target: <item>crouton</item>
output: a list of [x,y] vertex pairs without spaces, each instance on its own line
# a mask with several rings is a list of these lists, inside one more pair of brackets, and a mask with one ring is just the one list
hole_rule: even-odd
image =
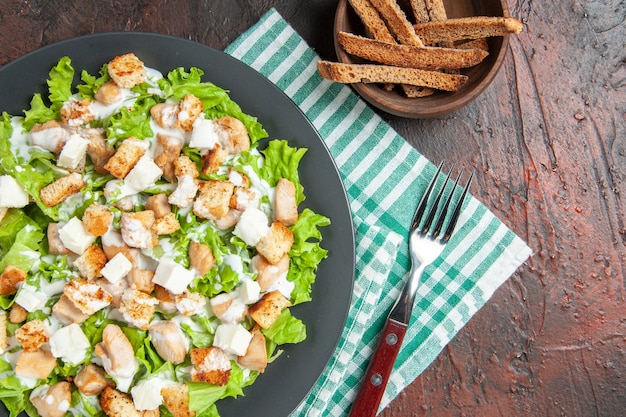
[[44,391],[36,391],[40,394],[32,397],[31,395],[30,400],[32,404],[37,410],[40,416],[45,417],[63,417],[69,409],[72,401],[72,394],[71,383],[66,381],[60,381],[49,387]]
[[46,150],[56,154],[60,153],[65,143],[70,136],[70,132],[63,127],[57,120],[49,120],[42,124],[35,124],[30,131],[31,141],[33,145],[38,146]]
[[121,235],[123,240],[128,246],[141,249],[145,249],[153,247],[158,244],[158,239],[152,228],[155,222],[154,212],[147,210],[127,213],[122,213],[121,220]]
[[183,176],[188,175],[195,179],[199,177],[199,172],[196,165],[188,156],[184,155],[180,155],[174,162],[174,173],[177,178]]
[[177,116],[173,127],[181,129],[187,132],[191,132],[193,129],[193,124],[198,117],[202,114],[203,109],[203,105],[199,98],[192,94],[186,94],[177,105]]
[[16,330],[15,335],[17,341],[21,344],[25,351],[32,352],[37,350],[44,344],[48,342],[49,338],[48,332],[43,321],[37,319],[28,322]]
[[7,319],[7,315],[5,311],[0,309],[0,354],[4,354],[9,347],[9,339],[7,326],[8,322]]
[[257,272],[256,282],[259,284],[261,292],[265,292],[282,276],[288,272],[290,261],[288,254],[283,256],[275,266],[269,263],[266,258],[261,255],[255,255],[252,259],[252,263],[253,271]]
[[40,189],[39,194],[42,201],[49,207],[53,207],[62,202],[69,197],[79,192],[86,184],[82,177],[79,173],[73,173],[60,178]]
[[89,396],[100,394],[106,387],[112,385],[112,381],[106,379],[106,374],[102,368],[92,363],[90,363],[82,368],[75,377],[73,382],[82,394]]
[[161,394],[163,398],[163,402],[169,411],[172,413],[173,417],[193,417],[196,413],[189,410],[189,397],[187,385],[180,383],[168,385],[161,389]]
[[133,53],[129,53],[123,55],[117,56],[107,64],[107,70],[109,75],[115,84],[122,88],[131,88],[144,82],[147,78],[147,72],[143,62]]
[[[94,349],[94,353],[101,359],[106,372],[114,377],[119,377],[128,378],[134,375],[138,365],[134,353],[132,345],[120,327],[115,324],[107,324],[104,329],[102,335],[102,342],[97,344]],[[107,389],[104,389],[103,396]]]
[[57,360],[49,350],[40,349],[32,352],[26,351],[22,351],[19,355],[14,369],[16,376],[20,377],[42,379],[47,379],[50,374],[57,365]]
[[199,195],[194,202],[193,209],[194,214],[202,218],[215,220],[224,217],[228,212],[230,199],[234,190],[234,184],[229,181],[219,180],[209,180],[201,186]]
[[132,399],[129,395],[107,385],[103,390],[100,396],[99,403],[104,413],[109,417],[141,417],[141,413],[136,410]]
[[67,255],[73,253],[65,247],[59,236],[59,228],[60,228],[58,223],[49,223],[47,229],[47,236],[49,249],[49,253],[53,255]]
[[67,102],[64,103],[60,110],[61,122],[71,127],[76,127],[85,125],[94,120],[95,116],[90,107],[91,99],[87,97],[81,100],[78,100],[74,98],[70,98]]
[[149,324],[153,317],[155,312],[155,305],[158,304],[158,300],[150,295],[135,289],[129,289],[124,291],[119,309],[122,314],[125,321],[131,325],[140,329],[145,330],[149,329]]
[[157,235],[168,235],[173,233],[180,229],[180,224],[173,212],[171,212],[166,215],[160,218],[156,218],[154,223],[152,227],[153,232]]
[[178,158],[182,149],[183,143],[183,139],[175,136],[165,135],[157,132],[156,148],[155,146],[154,160],[155,164],[163,171],[163,177],[170,182],[174,182],[176,177],[174,163]]
[[54,305],[52,309],[52,314],[58,321],[64,325],[68,325],[74,323],[78,324],[83,322],[91,315],[83,312],[73,304],[67,296],[62,295],[58,301]]
[[244,211],[247,207],[252,206],[258,206],[259,199],[259,195],[257,192],[246,187],[242,187],[236,186],[229,202],[229,207],[237,210]]
[[261,237],[256,246],[257,251],[267,259],[271,264],[276,265],[284,255],[288,253],[294,241],[292,231],[278,221],[274,221],[271,226],[269,233]]
[[185,341],[176,323],[170,320],[165,321],[160,321],[151,325],[150,326],[149,331],[150,341],[161,358],[174,364],[182,363],[185,359],[187,354],[187,349]]
[[23,308],[23,307],[16,303],[14,303],[11,307],[9,314],[9,321],[14,324],[22,323],[26,320],[28,315],[28,311]]
[[226,159],[228,155],[228,151],[224,148],[218,144],[216,144],[213,149],[209,150],[207,153],[202,156],[202,168],[201,170],[202,174],[207,175],[217,173],[220,167]]
[[290,301],[278,291],[274,291],[267,293],[256,303],[249,307],[249,311],[250,317],[260,326],[265,329],[269,328],[280,316],[283,309],[291,305]]
[[90,128],[88,129],[83,129],[78,133],[90,142],[87,147],[87,154],[94,165],[95,172],[102,175],[109,173],[104,167],[107,162],[115,153],[115,149],[107,143],[104,129]]
[[225,134],[226,132],[227,139],[222,144],[229,154],[236,154],[250,149],[251,142],[245,125],[237,118],[230,116],[224,116],[214,121]]
[[156,219],[162,218],[172,211],[171,206],[168,201],[168,196],[164,192],[159,194],[153,195],[147,198],[145,206],[145,209],[153,211]]
[[189,245],[188,253],[190,261],[191,268],[195,270],[198,276],[204,276],[215,264],[215,259],[211,250],[207,245],[197,242],[192,240]]
[[267,365],[267,353],[265,337],[256,326],[251,330],[252,338],[247,349],[246,354],[237,358],[237,363],[243,367],[249,369],[263,373]]
[[100,86],[94,95],[94,99],[100,103],[106,106],[120,102],[123,98],[121,88],[113,81],[108,81]]
[[206,347],[202,348],[192,348],[189,352],[193,366],[191,373],[192,381],[197,382],[204,382],[222,386],[227,384],[230,376],[231,368],[230,360],[225,352],[221,348],[215,347]]
[[80,278],[76,278],[66,283],[63,289],[63,293],[75,307],[79,309],[84,314],[90,315],[104,308],[110,304],[112,300],[111,295],[105,291],[96,283]]
[[154,271],[144,269],[134,268],[130,271],[129,275],[131,283],[131,287],[139,291],[149,294],[153,292],[156,285],[151,281],[154,275]]
[[103,236],[109,229],[113,216],[112,212],[105,206],[93,202],[85,211],[82,220],[83,224],[89,233],[95,236]]
[[82,277],[91,280],[102,276],[101,270],[107,264],[107,257],[101,248],[96,245],[91,245],[87,250],[74,261],[73,264],[79,271]]
[[279,221],[286,226],[292,226],[298,221],[298,215],[296,197],[296,187],[290,180],[283,178],[278,180],[275,190],[275,194],[273,208],[273,219]]
[[11,265],[7,265],[4,270],[0,276],[0,295],[11,295],[16,293],[19,287],[19,285],[25,281],[27,274],[28,273],[20,268]]
[[139,160],[146,152],[149,146],[148,142],[147,142],[131,137],[124,140],[117,149],[115,153],[105,164],[104,168],[114,176],[119,179],[124,178],[136,164]]

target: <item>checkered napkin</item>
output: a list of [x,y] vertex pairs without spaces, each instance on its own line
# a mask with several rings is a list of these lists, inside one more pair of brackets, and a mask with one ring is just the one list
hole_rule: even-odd
[[[309,395],[291,416],[343,416],[347,415],[374,348],[387,313],[398,295],[410,267],[407,234],[413,211],[435,170],[435,166],[408,144],[347,86],[323,80],[317,73],[318,56],[281,16],[272,8],[260,21],[232,43],[225,52],[247,64],[272,81],[296,103],[316,127],[335,160],[348,195],[356,236],[356,277],[353,297],[346,325],[334,355]],[[412,320],[381,405],[385,406],[421,373],[494,292],[531,254],[529,247],[474,198],[470,197],[466,202],[456,232],[440,258],[425,271],[416,299]]]

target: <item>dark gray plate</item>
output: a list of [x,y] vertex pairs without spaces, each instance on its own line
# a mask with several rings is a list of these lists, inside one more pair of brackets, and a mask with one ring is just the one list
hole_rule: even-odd
[[[205,72],[204,79],[230,91],[231,98],[237,102],[246,113],[256,116],[273,139],[286,139],[294,146],[308,148],[301,165],[300,174],[307,198],[300,208],[307,207],[330,218],[333,224],[323,229],[323,247],[329,251],[329,257],[320,264],[312,296],[314,301],[294,307],[293,314],[304,321],[307,326],[308,339],[298,345],[286,345],[283,353],[253,385],[244,389],[244,397],[217,402],[222,417],[248,416],[252,415],[277,417],[288,416],[306,396],[326,366],[337,344],[345,322],[352,292],[355,259],[352,221],[345,191],[336,167],[325,145],[312,125],[295,104],[281,91],[265,78],[243,63],[219,51],[195,42],[158,34],[125,32],[89,35],[52,44],[24,56],[0,68],[0,110],[15,115],[23,115],[22,110],[28,108],[33,92],[47,93],[45,82],[50,69],[62,56],[69,55],[76,71],[76,83],[81,70],[85,69],[95,76],[101,66],[118,54],[133,52],[148,65],[165,73],[177,67],[198,67]],[[0,416],[8,416],[6,410],[2,406]]]

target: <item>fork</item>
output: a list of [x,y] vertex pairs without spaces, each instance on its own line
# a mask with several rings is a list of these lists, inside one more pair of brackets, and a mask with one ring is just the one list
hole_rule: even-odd
[[[399,297],[388,315],[379,340],[354,403],[348,417],[372,417],[376,415],[387,383],[408,327],[418,286],[424,269],[438,258],[454,231],[464,202],[473,177],[473,172],[469,177],[450,215],[450,207],[459,184],[463,170],[459,171],[453,186],[443,201],[454,166],[452,166],[439,192],[433,193],[445,162],[441,161],[416,210],[409,231],[409,249],[412,265],[407,281]],[[447,227],[443,228],[447,220]]]

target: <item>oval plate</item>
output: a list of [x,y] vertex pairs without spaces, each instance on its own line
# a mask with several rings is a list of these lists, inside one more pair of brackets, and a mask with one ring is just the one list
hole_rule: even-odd
[[[286,139],[293,146],[309,149],[301,161],[300,174],[306,198],[299,208],[307,207],[331,219],[331,225],[322,229],[323,238],[322,245],[330,254],[320,265],[312,295],[313,301],[296,306],[291,311],[307,325],[307,339],[298,345],[284,345],[284,351],[250,387],[245,388],[243,397],[220,400],[217,404],[221,417],[248,415],[280,417],[289,415],[307,395],[323,371],[335,349],[344,326],[350,303],[354,278],[355,248],[351,215],[346,194],[335,164],[319,134],[296,105],[272,83],[248,66],[220,51],[189,40],[151,33],[116,32],[90,35],[59,42],[34,51],[0,68],[0,110],[13,115],[23,115],[22,111],[30,107],[29,103],[35,91],[47,95],[46,81],[50,70],[62,56],[69,56],[76,72],[75,83],[79,82],[80,71],[84,69],[95,76],[102,65],[118,55],[133,52],[148,66],[159,70],[165,74],[176,67],[198,67],[204,71],[203,81],[209,81],[229,91],[231,98],[241,106],[244,112],[257,117],[272,139]],[[6,409],[2,405],[0,415],[7,416]]]

